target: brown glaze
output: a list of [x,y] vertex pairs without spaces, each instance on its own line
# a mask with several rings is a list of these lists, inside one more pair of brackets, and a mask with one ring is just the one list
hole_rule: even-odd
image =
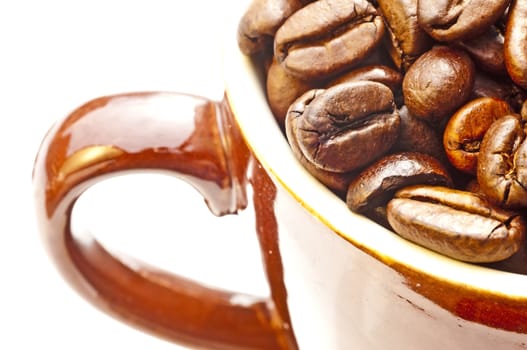
[[[251,302],[243,306],[230,301],[239,294],[211,289],[189,280],[145,266],[130,268],[111,255],[94,240],[90,242],[76,240],[70,229],[70,214],[77,198],[89,187],[101,179],[130,170],[142,169],[168,171],[186,180],[201,192],[212,212],[218,215],[235,213],[247,206],[246,188],[252,180],[248,176],[248,164],[256,164],[233,123],[232,116],[226,105],[193,96],[173,93],[137,93],[99,98],[91,101],[76,110],[48,133],[37,157],[33,175],[36,191],[37,214],[45,242],[52,258],[68,282],[82,295],[104,311],[143,329],[176,342],[193,346],[218,349],[296,349],[289,323],[289,317],[284,304],[275,304],[270,300],[246,296]],[[280,256],[276,246],[275,256],[264,259],[276,277],[280,278]],[[272,196],[254,198],[257,207],[272,207]],[[285,289],[274,282],[273,292],[281,294],[279,300],[285,300]],[[259,170],[260,177],[266,175],[264,171]],[[272,195],[272,183],[267,187]],[[265,218],[259,216],[261,223]]]
[[474,322],[491,327],[508,331],[519,333],[527,333],[527,303],[523,300],[508,299],[498,295],[462,285],[452,284],[428,275],[424,275],[407,266],[395,263],[391,266],[404,277],[406,285],[412,290],[428,299],[441,307],[462,319]]
[[279,246],[279,235],[278,224],[274,206],[277,193],[277,188],[259,162],[253,162],[251,183],[258,192],[254,191],[253,200],[255,211],[255,217],[257,233],[260,244],[267,276],[277,314],[280,318],[275,320],[283,335],[280,340],[286,349],[298,349],[294,336],[287,304],[287,292],[283,278],[283,266]]

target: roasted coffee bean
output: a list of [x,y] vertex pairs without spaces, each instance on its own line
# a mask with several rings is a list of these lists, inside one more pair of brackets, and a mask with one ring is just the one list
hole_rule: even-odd
[[494,121],[513,112],[507,102],[503,100],[487,97],[483,97],[469,102],[459,109],[449,120],[445,128],[443,136],[443,145],[449,160],[452,165],[458,169],[467,173],[476,175],[477,170],[477,158],[482,140],[487,130]]
[[339,84],[314,95],[312,100],[305,100],[305,106],[299,110],[290,110],[287,115],[286,122],[286,134],[295,138],[304,157],[323,170],[343,173],[355,170],[374,160],[386,152],[394,143],[397,138],[400,120],[396,108],[391,90],[381,83],[364,81]]
[[316,81],[308,81],[302,80],[290,74],[274,59],[267,73],[266,86],[267,99],[272,112],[279,125],[283,128],[285,124],[285,120],[288,109],[293,102],[304,93],[309,90],[322,87],[323,83]]
[[384,22],[373,5],[365,0],[320,0],[307,5],[290,16],[277,31],[274,43],[274,52],[278,60],[289,73],[305,80],[318,79],[339,73],[357,64],[369,54],[379,43],[384,33]]
[[349,184],[356,174],[352,172],[348,172],[342,173],[327,171],[320,168],[306,158],[303,153],[298,143],[296,129],[299,127],[295,124],[300,120],[296,117],[303,114],[305,108],[316,96],[324,91],[323,89],[313,89],[301,95],[290,107],[288,113],[292,114],[287,123],[286,124],[286,132],[288,141],[294,155],[309,173],[326,186],[342,198],[344,198]]
[[378,0],[379,9],[387,25],[388,39],[388,50],[393,61],[398,68],[405,71],[420,55],[431,48],[433,41],[430,37],[419,25],[417,18],[417,0]]
[[441,138],[435,129],[421,119],[413,116],[408,110],[407,106],[402,106],[399,110],[400,122],[399,135],[395,144],[392,149],[392,152],[398,152],[411,151],[423,153],[430,155],[443,162],[446,158]]
[[496,207],[483,198],[473,193],[440,186],[431,186],[421,185],[404,188],[398,191],[393,199],[387,204],[387,218],[394,231],[404,238],[442,254],[463,261],[483,263],[503,260],[511,256],[518,251],[524,239],[526,227],[522,217],[517,213]]
[[509,12],[509,16],[506,25],[504,48],[505,62],[508,73],[514,82],[524,88],[527,88],[527,0],[513,0]]
[[402,100],[402,77],[401,73],[385,65],[372,65],[354,69],[341,75],[336,79],[331,81],[326,85],[329,87],[347,82],[365,80],[379,82],[389,87],[392,91],[396,100]]
[[477,177],[481,190],[490,201],[504,208],[519,208],[527,206],[527,145],[524,125],[519,115],[507,115],[495,121],[489,128],[483,138],[478,156]]
[[504,100],[515,110],[518,110],[521,106],[523,102],[527,97],[527,95],[524,90],[512,82],[511,78],[503,77],[495,78],[478,70],[475,76],[474,85],[470,99],[473,99],[483,97],[492,97]]
[[448,0],[418,0],[418,9],[417,14],[420,26],[431,36],[438,41],[449,42],[468,39],[480,35],[501,17],[509,4],[510,0],[474,0],[470,1]]
[[403,79],[403,92],[405,104],[413,115],[424,119],[431,123],[439,123],[445,118],[450,116],[454,111],[467,101],[471,94],[474,82],[475,70],[473,62],[465,52],[457,49],[445,46],[436,46],[419,57],[409,69]]
[[507,71],[505,66],[504,51],[504,35],[498,30],[496,26],[492,26],[480,36],[464,41],[458,42],[457,45],[466,51],[471,57],[478,68],[497,76],[507,76]]
[[272,51],[274,36],[277,30],[288,17],[303,6],[302,1],[296,0],[253,0],[238,23],[237,40],[240,50],[247,55],[253,55],[268,49]]
[[348,187],[346,202],[348,206],[352,211],[362,213],[367,213],[380,206],[384,206],[393,196],[394,192],[399,189],[410,185],[423,184],[452,186],[452,180],[448,172],[438,160],[431,156],[426,154],[415,152],[403,152],[388,155],[381,158],[369,166],[355,177]]

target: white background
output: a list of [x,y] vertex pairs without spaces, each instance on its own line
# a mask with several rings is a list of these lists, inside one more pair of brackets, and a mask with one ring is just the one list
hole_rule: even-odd
[[[81,104],[98,96],[129,91],[160,90],[183,91],[220,99],[223,93],[221,69],[221,43],[228,7],[236,7],[235,2],[163,0],[127,1],[90,0],[81,2],[52,0],[40,1],[0,1],[0,158],[1,162],[0,189],[0,349],[175,349],[179,347],[126,326],[98,311],[74,293],[55,271],[42,246],[34,218],[31,176],[33,161],[41,140],[51,124]],[[219,234],[216,229],[230,225],[229,220],[200,219],[208,216],[200,197],[183,198],[193,192],[171,177],[136,177],[104,183],[85,196],[76,226],[79,231],[94,232],[118,247],[155,263],[224,287],[265,295],[266,287],[262,279],[259,254],[250,227]],[[200,217],[198,227],[191,212]]]

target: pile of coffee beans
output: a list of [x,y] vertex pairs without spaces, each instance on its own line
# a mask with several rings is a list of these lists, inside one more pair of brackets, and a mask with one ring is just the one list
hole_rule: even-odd
[[311,174],[344,200],[351,210],[366,216],[411,241],[452,258],[473,263],[488,264],[514,260],[526,263],[516,271],[527,271],[525,248],[526,225],[524,215],[527,204],[527,102],[527,0],[460,1],[412,0],[253,0],[240,21],[238,29],[238,43],[242,52],[258,61],[265,73],[265,85],[269,106],[297,158]]

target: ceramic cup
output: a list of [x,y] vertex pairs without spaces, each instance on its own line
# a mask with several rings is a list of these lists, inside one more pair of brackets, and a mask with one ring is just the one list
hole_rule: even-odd
[[[80,107],[53,127],[43,141],[34,169],[37,215],[46,247],[63,276],[81,295],[106,312],[150,332],[182,344],[215,349],[366,349],[370,350],[391,349],[527,349],[527,276],[454,261],[408,242],[382,227],[349,211],[345,204],[306,172],[293,155],[267,105],[260,73],[254,63],[238,51],[234,30],[227,34],[224,59],[226,93],[223,101],[212,101],[194,96],[168,92],[143,92],[97,98]],[[78,240],[70,231],[70,215],[75,201],[87,188],[104,179],[127,171],[163,171],[183,179],[199,190],[214,215],[232,214],[249,207],[254,211],[255,225],[271,293],[269,300],[222,291],[143,265],[130,266],[109,253],[95,240]]]

